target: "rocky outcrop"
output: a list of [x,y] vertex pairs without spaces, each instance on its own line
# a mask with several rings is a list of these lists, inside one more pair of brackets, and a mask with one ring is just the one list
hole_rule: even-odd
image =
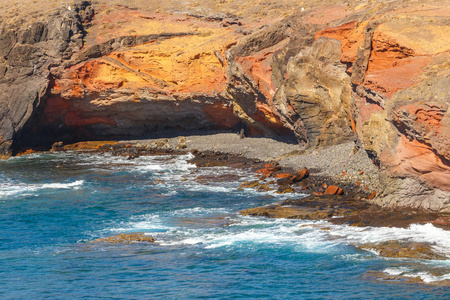
[[376,244],[367,244],[359,246],[359,248],[376,252],[378,255],[386,257],[395,258],[427,259],[434,260],[445,260],[448,258],[446,256],[436,252],[430,244],[425,243],[421,243],[409,241],[400,241],[394,240],[392,241],[388,241]]
[[[342,195],[331,195],[313,195],[298,199],[290,199],[274,204],[266,206],[247,209],[240,212],[242,215],[246,215],[271,218],[306,219],[304,220],[326,220],[333,224],[344,224],[365,227],[369,226],[376,227],[399,227],[406,228],[415,223],[432,223],[438,226],[442,224],[443,228],[447,228],[448,223],[441,221],[449,215],[426,211],[406,208],[388,209],[361,200],[361,195],[356,194]],[[369,248],[376,248],[376,245],[365,245]],[[382,245],[379,245],[381,251]]]
[[89,2],[84,1],[76,5],[70,10],[61,10],[46,21],[35,22],[23,27],[11,27],[4,21],[0,26],[0,149],[0,156],[7,157],[11,155],[14,143],[18,143],[25,131],[30,128],[42,106],[49,84],[50,66],[61,64],[82,47],[84,33],[82,23],[91,19],[94,14]]
[[286,127],[286,123],[281,120],[282,116],[275,110],[274,96],[286,73],[286,62],[290,55],[297,52],[305,45],[311,44],[315,26],[303,26],[295,19],[284,21],[271,27],[263,29],[239,41],[228,53],[227,58],[229,65],[227,72],[228,77],[227,88],[228,94],[233,100],[235,112],[249,128],[267,136],[274,136],[285,133],[290,132]]
[[353,139],[350,120],[350,105],[351,93],[350,78],[346,71],[346,66],[340,63],[341,51],[341,43],[335,39],[321,37],[314,42],[312,46],[302,51],[288,61],[286,78],[275,96],[276,110],[281,114],[283,119],[295,133],[299,141],[309,147],[329,146],[348,141]]
[[[74,139],[78,140],[93,139],[140,137],[148,135],[156,131],[170,128],[177,129],[233,128],[240,121],[233,114],[231,103],[224,95],[226,61],[223,60],[224,52],[236,38],[232,29],[187,17],[181,19],[173,16],[148,14],[125,8],[119,8],[114,11],[99,11],[94,19],[90,24],[89,33],[86,37],[86,46],[64,66],[52,69],[52,76],[44,110],[41,116],[39,131],[51,132],[50,136],[60,136],[60,140]],[[120,18],[120,22],[113,26],[114,18]],[[60,135],[61,130],[68,131],[69,135]],[[137,34],[130,36],[129,31]]]
[[[364,147],[381,167],[384,190],[376,200],[380,204],[386,206],[408,206],[436,210],[449,210],[450,196],[448,184],[450,180],[450,165],[445,153],[449,150],[448,137],[448,122],[445,117],[448,113],[448,72],[446,67],[450,46],[442,34],[448,27],[442,18],[436,22],[423,24],[423,19],[410,16],[406,18],[396,17],[388,20],[383,18],[369,23],[370,32],[366,31],[366,38],[370,37],[371,44],[370,51],[358,51],[358,58],[368,64],[354,65],[363,76],[358,80],[354,75],[355,91],[353,98],[353,112],[356,132]],[[429,36],[424,35],[425,30]]]

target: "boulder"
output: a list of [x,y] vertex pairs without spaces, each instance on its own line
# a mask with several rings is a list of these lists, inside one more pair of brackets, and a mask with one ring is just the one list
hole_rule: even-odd
[[333,185],[329,185],[324,192],[325,195],[343,195],[344,193],[343,189]]
[[303,169],[292,174],[293,175],[289,177],[292,182],[295,183],[299,182],[308,177],[309,175],[309,170],[306,168]]

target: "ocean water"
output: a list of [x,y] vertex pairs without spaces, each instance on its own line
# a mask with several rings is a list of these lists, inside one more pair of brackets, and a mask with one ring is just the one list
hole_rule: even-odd
[[[173,156],[148,156],[130,160],[105,154],[47,153],[14,158],[0,162],[0,299],[256,299],[449,299],[450,287],[435,284],[450,278],[450,260],[432,261],[382,258],[375,253],[357,249],[360,244],[398,239],[433,243],[437,251],[450,256],[450,233],[430,225],[413,225],[406,229],[392,228],[361,228],[333,225],[324,221],[282,220],[240,216],[238,210],[273,203],[292,196],[238,189],[239,182],[256,178],[251,172],[223,167],[198,168],[188,163],[189,155]],[[144,243],[122,244],[92,243],[94,239],[130,232],[141,232],[156,238],[155,244]],[[373,276],[367,276],[371,271],[421,278],[429,284],[416,284],[378,280]]]

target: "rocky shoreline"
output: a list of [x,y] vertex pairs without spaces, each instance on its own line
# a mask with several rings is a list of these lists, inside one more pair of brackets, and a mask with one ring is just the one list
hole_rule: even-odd
[[[334,224],[346,224],[354,226],[399,227],[406,227],[414,223],[429,223],[450,231],[450,214],[411,208],[388,208],[377,205],[377,191],[380,187],[376,168],[366,154],[349,143],[316,150],[304,151],[299,150],[299,146],[289,142],[287,138],[283,141],[260,137],[244,138],[235,133],[218,133],[210,132],[204,135],[193,134],[168,138],[160,138],[137,140],[111,141],[92,141],[66,145],[55,143],[51,151],[67,151],[108,152],[133,159],[143,155],[176,154],[192,153],[193,157],[190,161],[199,167],[222,166],[251,169],[258,176],[257,180],[242,183],[239,188],[251,188],[262,191],[276,191],[276,193],[291,193],[293,199],[289,199],[277,204],[264,207],[252,208],[240,212],[244,215],[260,216],[272,218],[287,218],[317,220],[327,220]],[[348,163],[348,157],[352,158],[351,164]],[[335,162],[330,158],[336,158]]]
[[[376,170],[371,169],[373,165],[369,158],[364,156],[344,172],[351,174],[359,171],[357,178],[365,183],[355,182],[354,175],[346,176],[332,168],[338,164],[329,161],[330,156],[340,156],[345,158],[351,148],[347,145],[333,146],[329,148],[312,151],[299,151],[297,145],[284,141],[265,138],[243,138],[235,133],[211,133],[204,135],[186,135],[167,138],[158,138],[139,140],[105,141],[92,141],[66,145],[55,143],[51,151],[74,151],[92,153],[111,153],[112,155],[126,157],[131,160],[146,155],[179,155],[191,153],[193,157],[188,161],[200,167],[224,166],[236,169],[237,175],[242,168],[253,170],[258,180],[241,183],[236,189],[253,189],[289,195],[289,199],[271,205],[246,209],[238,213],[244,216],[295,219],[318,221],[322,220],[328,223],[307,226],[316,226],[325,231],[332,230],[330,226],[341,225],[367,228],[372,227],[390,227],[407,228],[413,224],[429,224],[445,230],[450,230],[450,214],[414,209],[396,208],[384,208],[376,204],[376,195],[375,188],[379,188],[379,184],[376,180]],[[434,245],[428,243],[412,242],[408,240],[392,240],[379,243],[362,243],[354,246],[362,251],[374,252],[383,257],[419,260],[447,260],[447,255],[435,250]],[[450,280],[426,282],[419,277],[412,277],[408,274],[398,274],[394,275],[379,271],[373,271],[363,276],[368,280],[402,283],[427,284],[443,286],[450,286]],[[153,237],[137,233],[130,233],[95,239],[94,243],[158,243]],[[200,178],[210,184],[227,178]],[[370,180],[364,181],[360,179],[367,173]],[[308,161],[314,156],[316,161]]]

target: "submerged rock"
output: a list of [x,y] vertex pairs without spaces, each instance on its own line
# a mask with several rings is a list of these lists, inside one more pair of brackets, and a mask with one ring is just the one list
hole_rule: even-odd
[[384,282],[398,283],[417,284],[421,284],[441,286],[450,286],[450,279],[437,280],[426,280],[419,274],[410,274],[402,272],[398,274],[392,275],[394,274],[389,274],[385,272],[375,271],[370,271],[364,275],[364,279],[373,280]]
[[240,185],[241,188],[252,188],[259,187],[260,185],[259,181],[248,181],[250,182],[245,182]]
[[99,238],[92,241],[94,243],[100,242],[111,243],[126,243],[126,244],[139,242],[154,243],[155,239],[142,233],[133,233],[127,234],[123,233],[125,234],[121,234],[105,238]]
[[332,210],[323,210],[319,211],[315,209],[311,208],[303,207],[304,208],[298,207],[292,208],[288,207],[278,206],[274,205],[274,206],[263,207],[257,208],[252,208],[241,211],[241,214],[245,216],[258,216],[272,218],[298,219],[315,220],[320,220],[328,218],[332,215]]
[[373,244],[366,244],[358,247],[362,249],[374,251],[378,254],[385,257],[398,258],[428,259],[429,260],[442,260],[449,259],[443,255],[438,253],[433,249],[432,245],[425,243],[421,243],[410,241],[393,240],[385,242]]

